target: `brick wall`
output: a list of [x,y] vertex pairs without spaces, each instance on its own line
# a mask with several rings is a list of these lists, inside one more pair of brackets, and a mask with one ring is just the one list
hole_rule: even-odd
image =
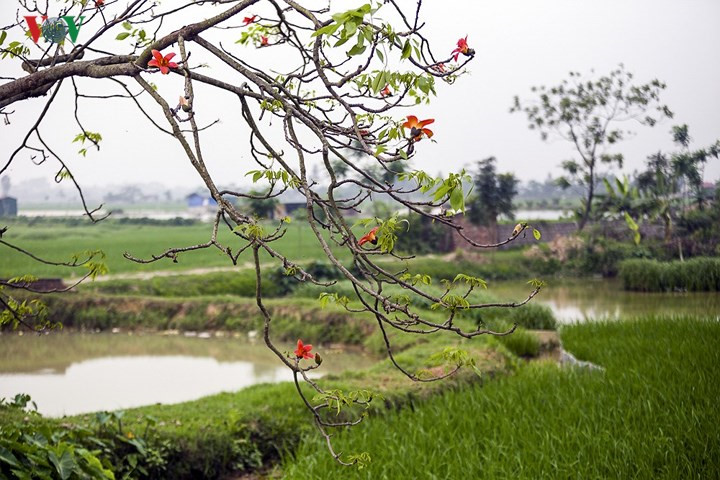
[[[474,225],[468,221],[467,217],[459,216],[454,221],[463,227],[463,233],[475,241],[485,244],[499,243],[508,239],[514,228],[514,224],[505,224],[486,226]],[[532,223],[533,227],[538,229],[542,235],[540,242],[551,242],[557,238],[570,235],[577,231],[577,225],[573,222],[553,222],[537,221]],[[619,220],[597,224],[589,224],[585,230],[597,229],[598,235],[619,240],[632,240],[632,233],[624,221]],[[640,228],[643,238],[653,238],[662,239],[664,234],[662,224],[643,224]],[[509,244],[499,248],[514,248],[538,243],[534,238],[531,230],[525,230],[525,237],[521,236]],[[474,248],[457,233],[453,230],[453,247],[463,249],[470,250]]]

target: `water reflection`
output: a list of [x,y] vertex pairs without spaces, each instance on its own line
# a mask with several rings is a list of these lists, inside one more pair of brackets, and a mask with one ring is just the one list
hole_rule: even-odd
[[[630,292],[623,290],[621,282],[617,280],[597,279],[548,279],[547,284],[534,301],[552,308],[557,319],[563,323],[593,319],[615,318],[650,314],[669,315],[691,314],[696,315],[717,315],[720,310],[720,294],[712,292],[670,293],[652,293]],[[522,281],[493,282],[489,286],[489,292],[505,300],[517,300],[528,294],[526,285]]]
[[[219,338],[207,339],[120,334],[53,334],[45,336],[3,334],[0,340],[0,397],[12,397],[18,393],[29,393],[41,413],[51,416],[69,415],[104,410],[121,409],[157,403],[176,403],[226,391],[235,391],[255,384],[292,380],[291,372],[263,345],[240,339]],[[320,347],[326,360],[318,373],[325,374],[354,367],[362,368],[374,362],[372,357],[346,351]],[[280,345],[281,351],[292,351],[291,345]]]
[[69,415],[107,409],[119,409],[158,403],[173,403],[195,399],[224,391],[233,391],[258,383],[288,381],[292,379],[291,373],[287,368],[243,361],[229,362],[220,362],[212,358],[181,356],[136,356],[132,357],[107,357],[74,363],[62,373],[50,373],[44,372],[0,375],[0,397],[10,397],[19,392],[29,393],[36,403],[40,412],[52,416]]

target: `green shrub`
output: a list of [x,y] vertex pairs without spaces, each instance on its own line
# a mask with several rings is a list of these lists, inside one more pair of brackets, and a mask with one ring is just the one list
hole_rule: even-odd
[[513,333],[505,336],[497,337],[502,344],[509,350],[516,355],[522,357],[533,357],[537,356],[540,350],[540,341],[536,335],[522,328],[517,328]]
[[[244,297],[254,297],[256,288],[256,276],[254,268],[230,272],[219,272],[201,275],[183,275],[159,276],[146,280],[114,280],[87,285],[82,289],[114,294],[134,294],[167,297],[187,297],[211,295],[232,295]],[[280,280],[286,280],[290,283],[298,283],[293,278],[284,275],[284,269],[280,275],[273,271],[262,274],[263,297],[277,297],[287,294],[290,288]]]
[[720,258],[698,257],[684,261],[660,262],[653,260],[627,260],[621,264],[620,273],[625,289],[629,290],[653,292],[688,291],[720,291]]
[[623,260],[634,258],[651,258],[651,253],[645,246],[637,246],[631,243],[618,241],[605,238],[595,238],[591,241],[586,242],[585,246],[581,249],[569,260],[568,265],[571,268],[582,274],[600,274],[606,277],[613,277],[617,276],[619,272],[620,264]]
[[407,221],[407,230],[399,234],[395,246],[398,251],[409,254],[417,254],[442,253],[451,251],[452,247],[452,229],[438,222],[436,222],[424,216],[415,215],[401,217],[403,221]]
[[515,323],[527,329],[550,330],[555,330],[557,326],[557,322],[551,307],[534,302],[530,302],[524,306],[510,310],[508,318],[511,323]]
[[[470,320],[479,326],[485,326],[492,329],[498,329],[507,328],[514,323],[521,327],[528,329],[549,330],[555,330],[557,326],[557,322],[552,309],[547,306],[532,301],[521,307],[509,309],[507,308],[489,308],[465,310],[460,310],[457,315],[460,318],[465,318]],[[482,302],[496,302],[497,300],[488,294],[479,297]]]
[[134,430],[123,425],[124,412],[100,412],[94,415],[88,425],[67,424],[44,419],[27,405],[32,403],[28,395],[20,394],[10,401],[0,400],[0,478],[34,478],[71,480],[129,478],[163,478],[167,465],[166,460],[169,444],[158,439],[154,428],[155,420],[149,417]]

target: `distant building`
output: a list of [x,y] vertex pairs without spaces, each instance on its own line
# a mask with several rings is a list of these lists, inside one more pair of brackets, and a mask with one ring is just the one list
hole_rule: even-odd
[[218,203],[211,197],[206,195],[202,195],[198,193],[192,193],[186,197],[187,204],[188,208],[216,207]]
[[0,217],[13,217],[17,216],[17,199],[13,197],[6,197],[0,198]]

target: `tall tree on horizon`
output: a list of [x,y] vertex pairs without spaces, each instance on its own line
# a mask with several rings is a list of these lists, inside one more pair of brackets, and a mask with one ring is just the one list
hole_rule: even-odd
[[607,75],[596,79],[583,77],[579,72],[570,72],[569,78],[552,87],[538,86],[531,89],[536,96],[534,100],[522,101],[516,96],[510,112],[525,112],[530,130],[539,130],[542,140],[548,140],[551,136],[558,137],[571,143],[580,158],[563,161],[561,165],[566,174],[558,179],[559,184],[565,188],[575,185],[583,191],[584,196],[582,208],[578,213],[578,229],[582,230],[591,217],[596,188],[606,172],[600,172],[601,166],[622,168],[623,154],[613,153],[608,150],[632,132],[621,127],[626,121],[633,120],[643,125],[654,126],[661,118],[674,116],[669,108],[660,102],[660,94],[667,86],[656,78],[645,84],[633,84],[633,75],[621,64]]
[[486,225],[496,225],[498,215],[505,215],[512,219],[514,218],[514,210],[513,199],[517,194],[518,181],[512,173],[498,174],[496,170],[496,158],[492,156],[478,162],[478,168],[474,180],[475,195],[469,200],[469,218],[472,223]]

